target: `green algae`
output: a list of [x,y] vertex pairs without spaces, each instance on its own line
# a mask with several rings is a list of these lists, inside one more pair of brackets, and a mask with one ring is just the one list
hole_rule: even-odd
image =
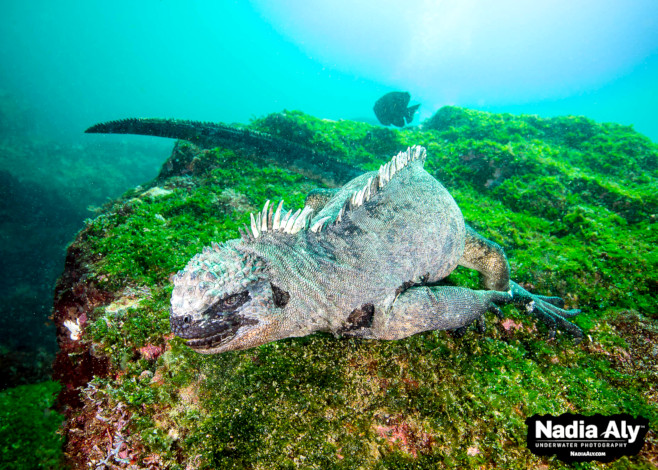
[[61,387],[58,383],[51,381],[36,384],[19,386],[0,392],[0,467],[9,470],[17,470],[42,468],[47,469],[61,468],[62,447],[63,437],[56,432],[64,419],[62,415],[52,410],[56,395]]
[[[92,387],[103,392],[105,409],[126,406],[132,412],[133,446],[158,455],[164,467],[235,468],[448,468],[461,467],[568,468],[553,458],[540,459],[525,449],[525,418],[536,413],[627,413],[649,417],[652,429],[658,424],[656,353],[650,346],[656,338],[657,232],[655,227],[657,147],[624,125],[598,124],[583,117],[544,118],[502,115],[445,107],[419,129],[389,130],[349,121],[324,121],[293,111],[254,120],[252,127],[323,151],[351,164],[371,170],[408,145],[421,144],[429,148],[426,168],[449,188],[470,224],[487,237],[506,248],[514,279],[541,293],[564,296],[570,306],[584,309],[574,321],[585,330],[586,339],[578,346],[565,334],[548,341],[546,327],[509,305],[503,309],[510,323],[490,317],[484,335],[471,331],[459,339],[445,332],[429,332],[394,342],[339,339],[323,334],[280,341],[250,350],[206,357],[193,352],[179,339],[168,336],[170,276],[209,243],[238,237],[237,229],[267,200],[285,199],[287,207],[301,207],[305,194],[317,184],[285,169],[242,158],[241,154],[221,149],[200,152],[190,147],[185,175],[156,180],[150,187],[134,190],[106,208],[105,213],[87,224],[75,243],[92,256],[90,279],[115,294],[113,303],[92,312],[86,332],[97,354],[108,356],[113,372],[109,377],[93,379]],[[581,464],[576,468],[650,468],[655,455],[646,452],[637,457],[623,458],[609,465]],[[447,282],[477,287],[477,273],[459,268]],[[154,358],[141,351],[149,345],[163,348]]]

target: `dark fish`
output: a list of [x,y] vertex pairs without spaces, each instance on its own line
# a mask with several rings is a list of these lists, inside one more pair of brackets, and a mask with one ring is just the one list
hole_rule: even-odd
[[398,127],[404,127],[406,119],[406,125],[412,122],[414,115],[420,104],[408,107],[411,96],[408,92],[391,92],[386,94],[376,101],[374,108],[374,112],[381,124],[386,125],[394,125]]

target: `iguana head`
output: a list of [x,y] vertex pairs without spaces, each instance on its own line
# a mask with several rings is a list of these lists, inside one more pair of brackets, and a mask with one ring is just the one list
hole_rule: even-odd
[[[187,344],[198,352],[208,354],[251,348],[287,336],[282,333],[285,328],[283,310],[290,299],[289,294],[271,282],[265,263],[256,247],[261,244],[272,249],[277,240],[284,243],[300,231],[307,228],[313,211],[309,208],[292,212],[282,212],[282,201],[275,211],[268,201],[257,217],[251,216],[251,229],[244,233],[242,240],[232,240],[223,244],[214,243],[192,258],[184,269],[175,276],[171,304],[170,322],[173,333],[187,340]],[[319,229],[325,221],[323,220],[314,229]]]
[[239,241],[235,240],[222,245],[214,244],[192,258],[185,268],[175,276],[171,304],[170,322],[173,333],[187,340],[187,344],[197,352],[209,354],[252,347],[271,340],[269,332],[275,326],[276,310],[282,306],[282,293],[270,284],[263,262],[255,256],[239,250]]

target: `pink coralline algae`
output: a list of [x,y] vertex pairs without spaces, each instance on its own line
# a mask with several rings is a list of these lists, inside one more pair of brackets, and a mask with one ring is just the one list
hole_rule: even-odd
[[164,350],[163,346],[159,346],[148,344],[138,349],[143,358],[149,360],[154,360],[162,354]]

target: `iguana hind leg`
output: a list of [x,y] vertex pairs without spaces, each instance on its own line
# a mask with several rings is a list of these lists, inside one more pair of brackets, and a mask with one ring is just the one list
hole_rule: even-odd
[[509,264],[502,248],[496,243],[486,239],[473,230],[470,226],[466,225],[466,235],[464,253],[459,261],[459,265],[476,270],[480,275],[482,287],[489,290],[508,291],[510,288],[510,271]]
[[524,306],[527,312],[535,315],[548,325],[551,337],[554,337],[556,327],[570,332],[578,343],[583,336],[580,328],[566,320],[578,314],[581,311],[577,309],[565,310],[563,298],[551,297],[532,294],[510,279],[510,270],[508,261],[502,248],[497,244],[484,238],[467,225],[464,253],[458,264],[462,266],[477,270],[480,274],[482,286],[486,289],[498,291],[509,291],[512,295],[512,300],[515,304]]

